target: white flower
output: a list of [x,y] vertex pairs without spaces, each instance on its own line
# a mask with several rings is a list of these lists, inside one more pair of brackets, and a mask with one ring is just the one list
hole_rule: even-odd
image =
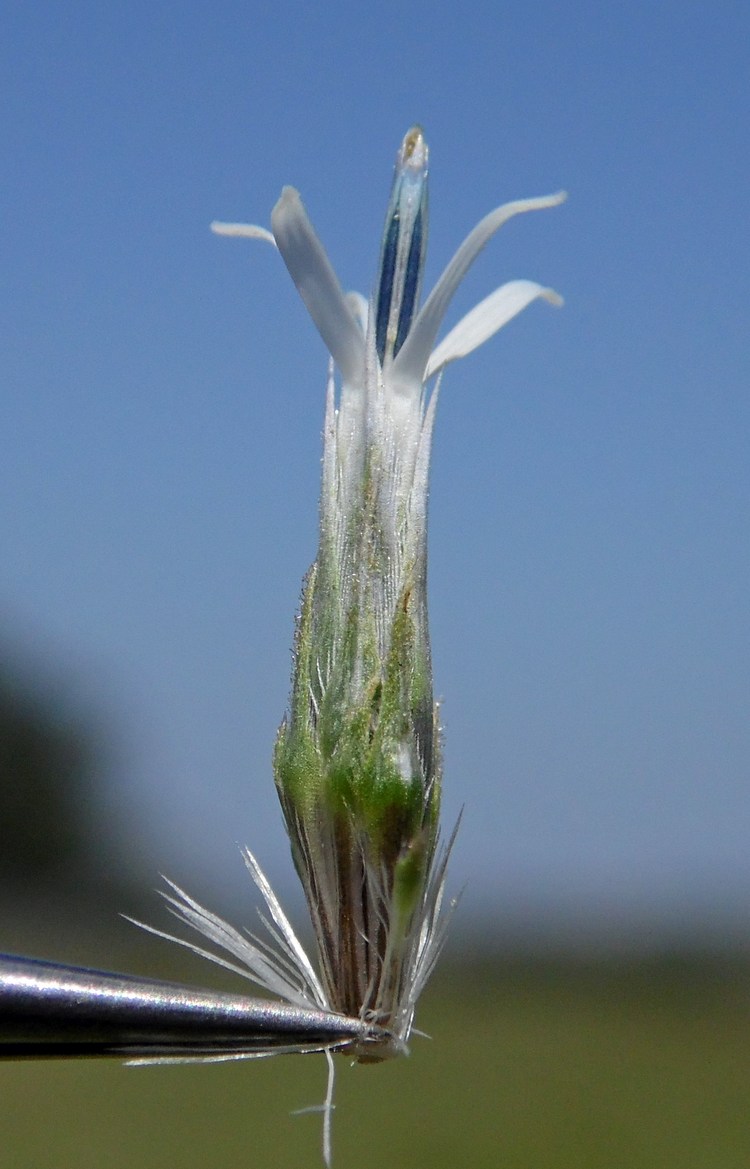
[[296,191],[286,186],[271,215],[272,231],[246,224],[212,224],[219,234],[265,239],[277,247],[341,377],[337,405],[333,369],[329,377],[324,442],[320,547],[307,582],[298,631],[291,711],[280,732],[275,761],[277,787],[316,931],[324,989],[330,1008],[374,1020],[393,1036],[392,1049],[402,1049],[411,1029],[416,998],[435,960],[437,909],[442,893],[445,858],[435,863],[440,782],[440,735],[432,689],[426,595],[426,528],[429,457],[437,390],[428,398],[425,386],[450,362],[473,351],[537,297],[561,304],[555,292],[526,279],[504,284],[474,308],[435,346],[436,338],[452,296],[478,253],[504,223],[519,213],[558,205],[564,194],[507,203],[483,218],[462,244],[420,309],[419,298],[427,235],[427,147],[420,128],[411,129],[401,145],[384,232],[378,281],[370,303],[357,293],[344,294]]
[[518,213],[559,205],[564,194],[507,203],[486,216],[465,239],[421,308],[419,299],[427,236],[427,148],[420,128],[413,128],[401,143],[382,244],[379,275],[372,300],[343,291],[296,191],[286,186],[271,215],[272,230],[241,224],[212,224],[217,233],[265,240],[277,247],[331,356],[326,407],[319,550],[306,581],[298,625],[290,709],[277,741],[273,770],[296,866],[304,887],[316,935],[319,963],[316,973],[252,855],[245,858],[274,920],[275,954],[259,939],[241,935],[173,886],[172,907],[181,918],[231,954],[235,962],[219,959],[287,1000],[362,1019],[370,1027],[362,1040],[347,1048],[364,1062],[405,1051],[419,994],[434,966],[445,930],[439,916],[449,847],[438,852],[441,759],[438,713],[433,697],[426,595],[427,492],[431,439],[440,376],[448,363],[473,351],[537,297],[561,304],[556,292],[525,279],[504,284],[468,313],[436,346],[436,338],[450,301],[474,259],[499,228]]

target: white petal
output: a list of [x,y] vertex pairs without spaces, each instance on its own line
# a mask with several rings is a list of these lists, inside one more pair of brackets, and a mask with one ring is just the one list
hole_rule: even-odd
[[214,221],[210,224],[211,231],[221,236],[261,239],[276,247],[276,242],[271,231],[256,225],[237,223],[229,223]]
[[309,220],[297,191],[286,186],[271,215],[274,238],[295,284],[323,340],[346,381],[361,382],[364,358],[364,340],[358,324],[349,306],[325,251]]
[[393,364],[393,378],[406,386],[421,383],[427,362],[447,307],[459,284],[482,249],[502,225],[519,213],[553,207],[564,201],[567,194],[560,192],[555,195],[516,201],[500,206],[483,218],[461,245],[448,265],[413,323],[409,334]]
[[480,346],[509,321],[537,298],[542,298],[559,307],[563,302],[562,298],[552,290],[529,280],[518,280],[507,283],[496,290],[462,318],[437,347],[428,361],[425,373],[425,380],[434,375],[449,362],[467,355]]

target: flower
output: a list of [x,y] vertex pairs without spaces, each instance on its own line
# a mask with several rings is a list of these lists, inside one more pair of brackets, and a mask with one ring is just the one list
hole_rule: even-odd
[[[434,349],[434,343],[449,302],[473,260],[495,232],[516,213],[559,205],[563,194],[505,204],[483,218],[460,247],[422,307],[418,308],[427,237],[427,147],[420,128],[409,130],[400,148],[381,252],[379,278],[370,304],[357,294],[345,295],[296,191],[286,186],[271,215],[272,231],[238,224],[212,224],[216,233],[266,239],[276,245],[331,356],[325,422],[319,552],[306,581],[298,627],[290,711],[281,728],[275,754],[276,784],[315,929],[326,1001],[332,1010],[369,1019],[383,1027],[382,1056],[403,1049],[411,1029],[416,999],[433,966],[442,935],[437,925],[447,854],[435,860],[441,775],[438,711],[433,699],[426,597],[426,546],[428,471],[438,385],[428,399],[426,385],[451,361],[471,352],[537,297],[559,304],[556,293],[526,279],[504,284],[465,316]],[[333,366],[342,382],[337,406]],[[377,1056],[370,1045],[362,1058]]]
[[441,770],[440,729],[432,682],[426,587],[427,496],[430,449],[440,380],[446,364],[471,352],[537,297],[561,304],[556,292],[521,279],[502,285],[464,317],[437,346],[435,341],[451,298],[476,256],[500,227],[518,213],[559,205],[564,194],[508,203],[485,216],[463,242],[421,308],[419,302],[427,238],[427,147],[420,128],[408,131],[400,148],[381,250],[379,274],[372,299],[344,293],[296,191],[286,186],[271,215],[272,230],[244,224],[212,224],[217,233],[265,240],[277,247],[330,354],[325,420],[319,550],[305,583],[297,629],[290,708],[277,737],[273,769],[297,871],[303,884],[315,932],[319,962],[316,973],[251,853],[245,859],[274,919],[280,954],[269,954],[264,942],[241,935],[175,888],[172,904],[179,916],[235,957],[248,975],[284,998],[362,1019],[372,1028],[351,1051],[362,1061],[381,1059],[406,1050],[418,996],[433,968],[445,933],[441,909],[449,845],[441,850],[438,841]]

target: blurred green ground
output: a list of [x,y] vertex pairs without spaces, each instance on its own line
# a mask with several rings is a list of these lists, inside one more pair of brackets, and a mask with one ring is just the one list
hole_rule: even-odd
[[[334,1134],[335,1169],[396,1167],[470,1169],[747,1169],[750,1164],[750,966],[743,959],[678,957],[672,959],[616,961],[470,961],[439,973],[426,993],[417,1023],[434,1038],[413,1040],[411,1058],[381,1065],[351,1068],[340,1056]],[[113,1061],[0,1064],[1,1154],[2,1169],[233,1169],[260,1166],[294,1169],[319,1165],[320,1116],[290,1117],[291,1110],[321,1101],[325,1086],[325,1063],[319,1055],[210,1066],[126,1068]]]

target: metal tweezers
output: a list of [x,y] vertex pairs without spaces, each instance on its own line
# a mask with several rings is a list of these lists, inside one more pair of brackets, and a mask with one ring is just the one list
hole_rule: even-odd
[[364,1035],[365,1026],[360,1020],[321,1011],[227,993],[190,988],[171,983],[23,957],[0,955],[0,1059],[112,1056],[128,1058],[230,1057],[234,1055],[345,1048]]

